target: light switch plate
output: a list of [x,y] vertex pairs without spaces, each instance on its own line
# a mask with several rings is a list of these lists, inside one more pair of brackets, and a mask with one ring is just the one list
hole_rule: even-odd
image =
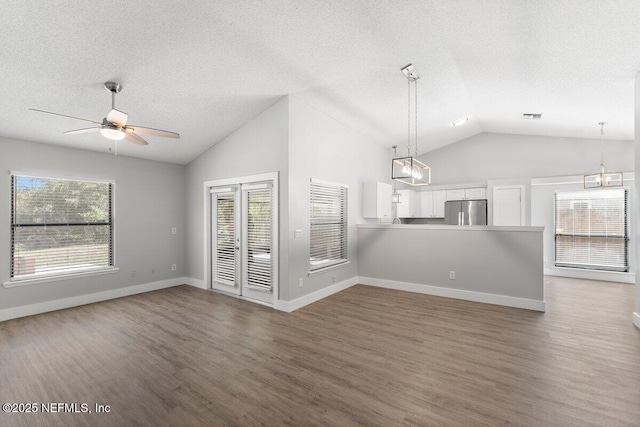
[[301,238],[302,234],[302,230],[296,229],[298,230],[294,230],[294,238]]

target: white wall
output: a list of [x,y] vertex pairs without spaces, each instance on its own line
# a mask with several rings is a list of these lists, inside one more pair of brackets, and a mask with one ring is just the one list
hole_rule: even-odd
[[279,254],[280,258],[279,269],[280,299],[288,299],[288,288],[282,284],[287,283],[288,255],[287,245],[288,201],[287,193],[288,179],[288,155],[289,97],[285,97],[276,103],[215,145],[187,165],[186,170],[186,185],[185,189],[187,201],[186,217],[187,225],[187,276],[199,280],[205,280],[204,270],[205,266],[204,255],[204,182],[214,180],[239,177],[270,172],[278,172],[280,184],[279,197],[280,225]]
[[[115,180],[115,266],[121,268],[118,273],[33,284],[9,288],[0,287],[0,310],[107,291],[182,277],[185,271],[185,211],[184,204],[185,166],[144,160],[30,142],[1,138],[0,144],[0,243],[0,283],[10,281],[10,171],[42,173],[55,177],[97,178]],[[177,264],[177,271],[171,271],[171,264]],[[177,235],[170,234],[173,227],[177,228]],[[136,277],[131,277],[131,270],[136,270]]]
[[[640,73],[636,75],[634,90],[635,114],[635,150],[633,158],[636,170],[640,170]],[[640,185],[636,185],[634,194],[636,198],[632,204],[633,208],[633,220],[634,229],[632,229],[633,235],[635,239],[635,245],[636,253],[640,253]],[[640,329],[640,262],[636,266],[635,311],[633,315],[633,323]]]
[[[356,223],[372,222],[362,217],[362,191],[364,182],[371,181],[390,182],[391,150],[374,143],[364,136],[292,95],[290,103],[289,176],[289,231],[288,235],[289,249],[289,296],[291,300],[328,287],[335,282],[340,282],[357,276],[358,266]],[[310,178],[320,179],[348,185],[348,257],[350,264],[309,276],[309,262],[310,244],[309,239],[310,217]],[[293,230],[302,230],[302,238],[294,238]],[[303,279],[303,288],[298,286],[299,277]]]
[[[463,299],[544,311],[544,284],[541,258],[542,242],[541,230],[528,227],[505,227],[489,228],[481,226],[462,227],[443,225],[363,225],[358,228],[358,250],[360,258],[358,271],[361,283]],[[455,279],[450,278],[450,272],[454,272]]]
[[[289,301],[328,287],[334,283],[357,277],[356,223],[365,221],[362,217],[362,184],[369,180],[389,181],[388,170],[391,158],[389,150],[373,143],[343,124],[292,96],[287,96],[187,165],[187,222],[188,226],[187,275],[198,280],[204,280],[204,217],[203,182],[270,172],[279,172],[280,186],[280,229],[279,300]],[[309,265],[309,212],[310,190],[309,184],[311,177],[349,185],[349,205],[348,256],[351,264],[308,277]],[[302,238],[293,238],[295,229],[302,230]],[[303,278],[303,287],[298,286],[298,278]]]
[[[577,175],[582,175],[596,170],[600,163],[600,140],[521,135],[482,133],[422,155],[420,159],[432,167],[432,180],[434,185],[509,179]],[[630,141],[613,141],[605,140],[605,162],[608,168],[613,170],[630,171],[634,170],[633,154],[634,144]],[[599,139],[599,127],[594,123],[594,137]]]

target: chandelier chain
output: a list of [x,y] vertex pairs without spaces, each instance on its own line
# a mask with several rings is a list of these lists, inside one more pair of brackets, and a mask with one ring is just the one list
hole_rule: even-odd
[[601,130],[600,128],[601,140],[601,166],[604,166],[604,126],[608,123],[604,122],[600,122]]
[[418,106],[417,101],[418,87],[417,89],[418,81],[416,80],[414,81],[415,93],[414,99],[415,105],[414,111],[415,113],[415,156],[417,159],[418,155]]
[[407,156],[410,157],[411,155],[411,112],[410,85],[411,83],[409,79],[407,80],[408,86],[408,112],[407,116],[408,118],[408,122],[407,126],[408,134]]

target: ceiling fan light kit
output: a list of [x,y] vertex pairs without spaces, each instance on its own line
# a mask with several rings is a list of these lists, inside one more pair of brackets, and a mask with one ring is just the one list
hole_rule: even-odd
[[112,140],[120,140],[124,139],[126,135],[125,131],[121,128],[115,126],[103,125],[100,129],[101,135],[106,138]]
[[111,93],[112,101],[112,109],[105,118],[101,122],[57,113],[36,109],[30,109],[30,110],[89,122],[98,125],[93,127],[73,130],[64,132],[64,134],[78,134],[99,131],[102,136],[108,139],[117,141],[125,139],[137,145],[143,146],[148,145],[147,141],[138,135],[138,133],[149,135],[172,138],[181,138],[178,133],[157,129],[131,125],[127,125],[128,118],[127,114],[115,108],[115,95],[122,90],[122,84],[110,81],[104,82],[104,88]]
[[[400,69],[408,80],[408,136],[407,157],[397,158],[392,159],[392,179],[413,186],[423,186],[430,185],[431,181],[431,168],[427,165],[417,159],[418,155],[417,136],[418,131],[417,129],[418,125],[417,120],[418,116],[417,109],[417,80],[421,77],[412,63]],[[415,125],[415,156],[411,156],[411,83],[414,83],[415,93],[414,99]]]

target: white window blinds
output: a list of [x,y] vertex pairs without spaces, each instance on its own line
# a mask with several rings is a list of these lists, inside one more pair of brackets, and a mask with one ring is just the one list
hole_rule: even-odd
[[236,195],[235,190],[228,192],[212,193],[215,204],[216,219],[215,226],[216,251],[215,256],[215,281],[232,286],[236,285]]
[[310,227],[310,270],[312,271],[347,262],[347,187],[343,185],[324,182],[325,181],[311,180]]
[[11,246],[11,279],[20,280],[109,268],[113,266],[113,218],[112,201],[113,183],[93,182],[12,175]]
[[567,192],[555,192],[555,218],[556,228],[555,237],[556,257],[555,266],[615,271],[629,271],[628,258],[627,191],[623,189],[607,190],[600,189],[596,190]]
[[272,283],[272,190],[270,185],[263,184],[256,186],[244,186],[246,204],[245,261],[245,281],[247,285],[264,289],[271,289]]

